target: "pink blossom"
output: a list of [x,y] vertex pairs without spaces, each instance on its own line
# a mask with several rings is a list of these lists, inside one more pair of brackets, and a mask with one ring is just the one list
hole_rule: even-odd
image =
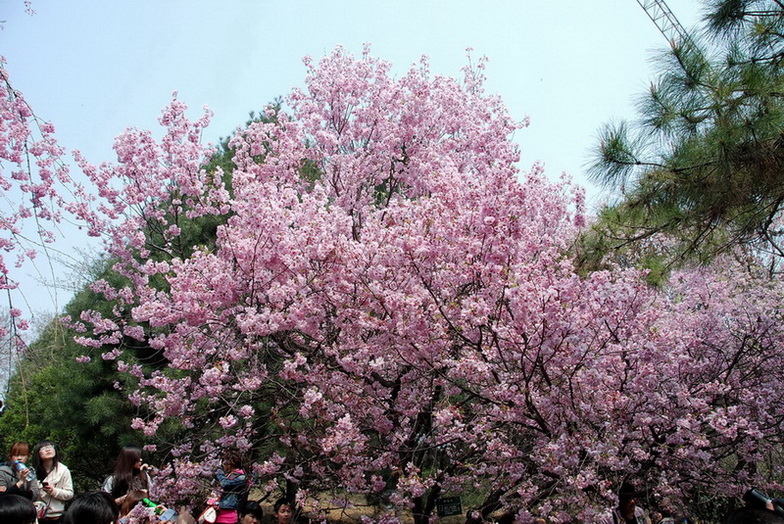
[[[736,456],[740,464],[755,464],[778,447],[784,408],[769,400],[782,397],[782,282],[726,259],[707,267],[676,271],[663,290],[649,288],[643,272],[615,267],[583,276],[575,270],[571,249],[585,221],[584,193],[566,177],[551,183],[540,164],[521,174],[516,166],[520,153],[510,137],[518,127],[499,98],[484,94],[485,59],[466,68],[462,80],[432,75],[425,58],[398,78],[390,75],[390,65],[367,52],[356,58],[339,48],[319,60],[305,60],[306,83],[289,95],[275,122],[255,122],[229,139],[235,165],[229,191],[220,172],[205,172],[210,151],[198,142],[210,113],[192,123],[176,96],[161,114],[162,136],[131,128],[115,140],[118,163],[94,166],[77,154],[77,162],[96,189],[96,201],[73,210],[106,238],[115,271],[127,281],[120,289],[99,281],[92,288],[116,302],[110,316],[86,311],[76,324],[87,347],[121,347],[125,336],[145,339],[170,365],[154,371],[118,360],[117,366],[140,384],[128,397],[140,411],[132,427],[150,435],[172,418],[186,428],[176,450],[177,464],[161,474],[165,492],[197,495],[197,476],[220,449],[253,449],[258,441],[281,451],[254,464],[267,490],[278,480],[297,482],[305,495],[325,484],[353,493],[393,492],[391,502],[411,508],[433,493],[497,486],[522,521],[541,511],[555,522],[571,518],[589,522],[613,502],[613,486],[630,475],[674,498],[695,490],[716,494],[736,494],[743,483],[766,481],[760,469],[738,472],[720,457]],[[185,250],[181,247],[184,218],[219,218],[214,243]],[[153,246],[143,233],[148,223],[161,233]]]
[[237,424],[237,418],[231,415],[230,416],[222,417],[219,420],[219,424],[220,424],[222,428],[227,429],[231,428]]

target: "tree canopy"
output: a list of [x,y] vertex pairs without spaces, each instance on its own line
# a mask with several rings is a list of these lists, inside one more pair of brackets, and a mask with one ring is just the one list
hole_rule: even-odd
[[[115,304],[111,315],[86,312],[72,326],[85,332],[80,341],[140,381],[130,398],[141,409],[132,426],[151,436],[170,424],[180,429],[163,485],[171,498],[193,494],[221,448],[236,448],[257,458],[255,470],[265,489],[296,488],[297,499],[313,512],[323,510],[320,492],[371,494],[413,511],[417,523],[432,517],[438,496],[471,491],[477,496],[476,511],[485,515],[501,506],[513,512],[592,521],[611,501],[614,486],[631,476],[646,483],[650,494],[676,505],[697,493],[733,495],[750,482],[765,483],[780,473],[776,463],[764,471],[756,468],[779,444],[784,408],[780,402],[782,284],[730,260],[675,273],[663,291],[648,287],[643,272],[622,268],[579,276],[569,252],[584,222],[582,193],[566,181],[550,183],[538,165],[522,177],[515,166],[518,152],[509,137],[516,127],[500,100],[483,92],[482,62],[466,69],[463,81],[430,75],[426,61],[393,79],[388,64],[366,53],[357,59],[339,49],[317,62],[307,60],[306,88],[291,92],[274,121],[254,123],[228,141],[233,154],[230,191],[221,172],[204,169],[209,153],[198,142],[207,119],[191,122],[177,99],[162,113],[163,140],[133,129],[117,140],[119,163],[96,168],[83,161],[82,166],[112,203],[105,211],[128,219],[115,225],[90,216],[109,236],[115,271],[127,280],[122,287],[98,280],[92,287]],[[218,218],[215,241],[184,252],[178,249],[184,219]],[[126,359],[121,344],[132,339],[143,341],[165,358],[167,366],[149,373]],[[390,511],[379,519],[397,519]]]
[[[55,226],[65,213],[105,241],[110,266],[63,319],[85,354],[64,364],[98,372],[97,380],[73,383],[100,399],[85,412],[105,416],[119,393],[133,406],[132,428],[148,439],[148,449],[166,454],[157,483],[166,502],[201,497],[224,448],[246,453],[263,491],[282,490],[315,515],[357,493],[380,499],[377,521],[398,522],[408,509],[417,524],[433,519],[438,497],[471,492],[472,520],[501,508],[523,521],[542,515],[556,522],[598,520],[624,480],[637,479],[651,499],[675,507],[699,494],[734,496],[751,484],[767,486],[781,479],[780,449],[784,411],[783,284],[775,271],[776,228],[744,237],[754,248],[746,259],[718,256],[710,265],[680,268],[654,288],[632,264],[582,273],[572,251],[586,223],[583,192],[568,180],[549,181],[540,165],[520,174],[512,134],[518,127],[499,98],[484,92],[483,61],[467,65],[460,80],[431,74],[425,58],[398,78],[367,49],[357,58],[339,48],[317,61],[306,59],[306,83],[228,140],[219,157],[200,141],[211,114],[192,120],[176,95],[160,115],[161,133],[130,128],[115,140],[116,162],[95,166],[77,152],[76,162],[90,183],[77,185],[69,177],[50,127],[36,120],[7,79],[0,95],[0,160],[13,167],[0,186],[30,198],[6,217],[2,247],[27,258],[17,224],[31,216]],[[752,109],[727,110],[728,98],[710,99],[716,74],[702,53],[686,45],[673,55],[696,84],[688,118],[662,110],[661,130],[678,129],[671,141],[679,146],[628,183],[641,196],[657,176],[682,172],[664,161],[687,159],[688,143],[710,142],[719,123],[740,134],[739,115]],[[740,215],[722,214],[718,225],[691,214],[703,208],[677,198],[659,209],[646,200],[616,208],[619,215],[645,211],[639,223],[654,255],[672,245],[714,253],[743,231]],[[705,177],[720,168],[708,157],[685,167]],[[107,368],[124,378],[109,388]],[[668,219],[652,229],[648,216]],[[618,139],[607,151],[627,151]],[[680,223],[659,210],[674,210]],[[72,199],[55,188],[65,184]]]

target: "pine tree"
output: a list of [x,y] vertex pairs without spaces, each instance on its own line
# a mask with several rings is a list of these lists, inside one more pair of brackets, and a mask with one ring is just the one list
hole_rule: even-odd
[[719,253],[742,246],[767,259],[771,273],[779,272],[784,258],[784,130],[784,69],[784,3],[774,0],[708,0],[701,38],[676,44],[660,60],[658,77],[640,101],[638,122],[607,125],[602,131],[591,176],[622,193],[621,201],[604,211],[589,243],[605,252],[653,239],[667,237],[668,264],[694,258],[704,262]]
[[[42,332],[37,340],[28,346],[11,380],[7,398],[7,407],[0,421],[3,449],[8,450],[13,442],[19,440],[33,444],[44,439],[55,441],[59,446],[62,461],[71,469],[76,491],[96,490],[109,471],[112,460],[122,445],[140,442],[140,433],[130,430],[130,421],[136,410],[121,388],[136,387],[127,377],[119,375],[111,363],[96,357],[85,363],[76,360],[87,351],[73,340],[78,333],[61,325],[58,319],[53,319]],[[77,317],[85,309],[96,308],[110,312],[111,305],[86,288],[66,306],[66,313]]]

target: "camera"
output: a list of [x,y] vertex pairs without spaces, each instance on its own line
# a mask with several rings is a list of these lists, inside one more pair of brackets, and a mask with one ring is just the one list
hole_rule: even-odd
[[784,517],[784,499],[772,499],[763,493],[755,488],[751,488],[743,495],[743,499],[749,507],[761,509],[767,509],[772,511],[777,515]]

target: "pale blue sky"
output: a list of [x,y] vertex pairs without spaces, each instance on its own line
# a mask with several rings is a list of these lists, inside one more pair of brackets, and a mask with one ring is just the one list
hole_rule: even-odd
[[[582,175],[598,129],[609,120],[634,117],[633,102],[653,78],[650,58],[667,43],[635,0],[521,0],[487,1],[333,0],[309,1],[221,0],[33,0],[34,16],[25,15],[21,0],[0,0],[0,18],[6,21],[0,35],[0,54],[5,56],[13,84],[22,91],[38,115],[54,123],[60,140],[67,149],[79,148],[94,162],[112,159],[112,139],[126,127],[156,128],[158,115],[175,89],[197,117],[205,103],[216,113],[208,140],[228,135],[252,111],[304,82],[303,55],[321,56],[340,44],[358,54],[366,41],[372,43],[373,54],[392,62],[399,74],[423,54],[430,56],[433,72],[458,76],[465,61],[466,46],[489,58],[487,90],[501,95],[515,118],[531,117],[531,127],[516,133],[523,155],[522,170],[541,160],[554,180],[565,170],[581,184],[589,185]],[[68,293],[54,294],[28,285],[26,297],[34,311],[60,309],[68,299]],[[668,5],[685,26],[692,27],[698,21],[701,4],[696,0],[668,0]],[[598,189],[589,186],[589,202],[595,205],[604,197]],[[84,241],[74,234],[72,246]]]

